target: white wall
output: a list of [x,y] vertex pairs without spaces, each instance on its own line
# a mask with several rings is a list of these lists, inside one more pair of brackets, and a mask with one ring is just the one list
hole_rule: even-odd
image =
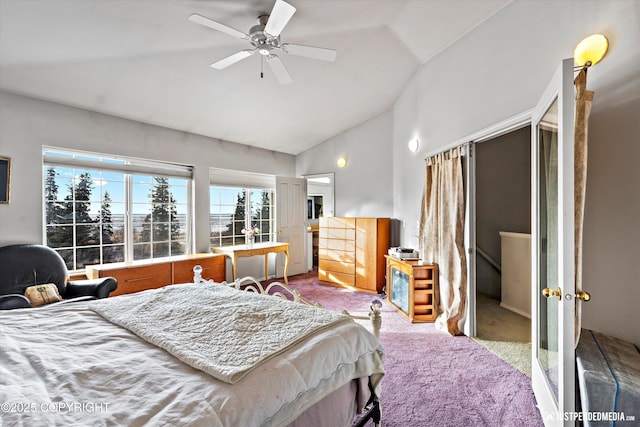
[[[0,245],[15,243],[43,243],[42,206],[42,145],[193,165],[194,169],[195,249],[200,252],[209,250],[209,167],[216,167],[241,170],[293,177],[295,170],[295,156],[251,147],[128,120],[80,109],[12,94],[0,91],[0,155],[12,157],[11,204],[0,206]],[[259,277],[264,275],[261,265],[242,273]]]
[[[296,159],[296,175],[307,175],[331,172],[335,172],[335,183],[334,210],[335,216],[370,217],[391,217],[393,210],[392,185],[392,136],[393,117],[391,112],[387,112],[336,136],[298,155]],[[336,166],[336,159],[341,155],[349,157],[347,166],[341,169]]]

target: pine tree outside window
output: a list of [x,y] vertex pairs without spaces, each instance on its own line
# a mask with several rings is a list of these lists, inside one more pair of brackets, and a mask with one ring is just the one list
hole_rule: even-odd
[[44,240],[46,245],[54,249],[60,254],[71,271],[81,271],[86,265],[118,262],[186,254],[191,252],[191,217],[190,200],[191,170],[183,166],[49,149],[44,149]]

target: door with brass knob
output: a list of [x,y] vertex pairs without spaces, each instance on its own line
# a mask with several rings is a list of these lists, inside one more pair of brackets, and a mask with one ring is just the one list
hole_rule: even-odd
[[573,59],[563,61],[532,114],[532,311],[532,385],[545,425],[554,427],[572,425],[573,421],[564,422],[564,414],[575,412],[575,381],[574,318],[576,299],[589,300],[588,293],[575,293],[574,192],[574,120],[575,108],[573,78]]

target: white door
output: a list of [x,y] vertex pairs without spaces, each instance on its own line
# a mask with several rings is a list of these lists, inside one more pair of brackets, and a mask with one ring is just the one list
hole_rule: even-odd
[[570,413],[575,410],[574,295],[575,291],[574,244],[574,110],[573,59],[566,59],[561,64],[532,114],[532,385],[545,426],[574,426]]
[[[306,178],[276,177],[276,215],[277,233],[276,238],[278,242],[289,243],[289,255],[288,276],[304,273],[307,271],[306,264],[306,221],[307,217],[306,208],[307,201]],[[284,273],[284,256],[279,253],[276,264],[276,277],[282,277]]]

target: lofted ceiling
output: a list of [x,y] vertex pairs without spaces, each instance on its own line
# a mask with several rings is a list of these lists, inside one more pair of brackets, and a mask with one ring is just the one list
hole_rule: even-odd
[[[222,70],[211,69],[209,64],[248,47],[247,42],[188,21],[191,13],[198,13],[244,32],[257,23],[257,16],[270,13],[274,0],[0,0],[0,90],[47,100],[142,122],[285,153],[297,154],[339,133],[390,109],[417,68],[505,6],[509,0],[287,0],[298,9],[281,34],[281,41],[337,49],[337,60],[332,63],[291,55],[281,55],[281,59],[295,82],[281,86],[258,54]],[[259,78],[262,64],[265,78]]]

